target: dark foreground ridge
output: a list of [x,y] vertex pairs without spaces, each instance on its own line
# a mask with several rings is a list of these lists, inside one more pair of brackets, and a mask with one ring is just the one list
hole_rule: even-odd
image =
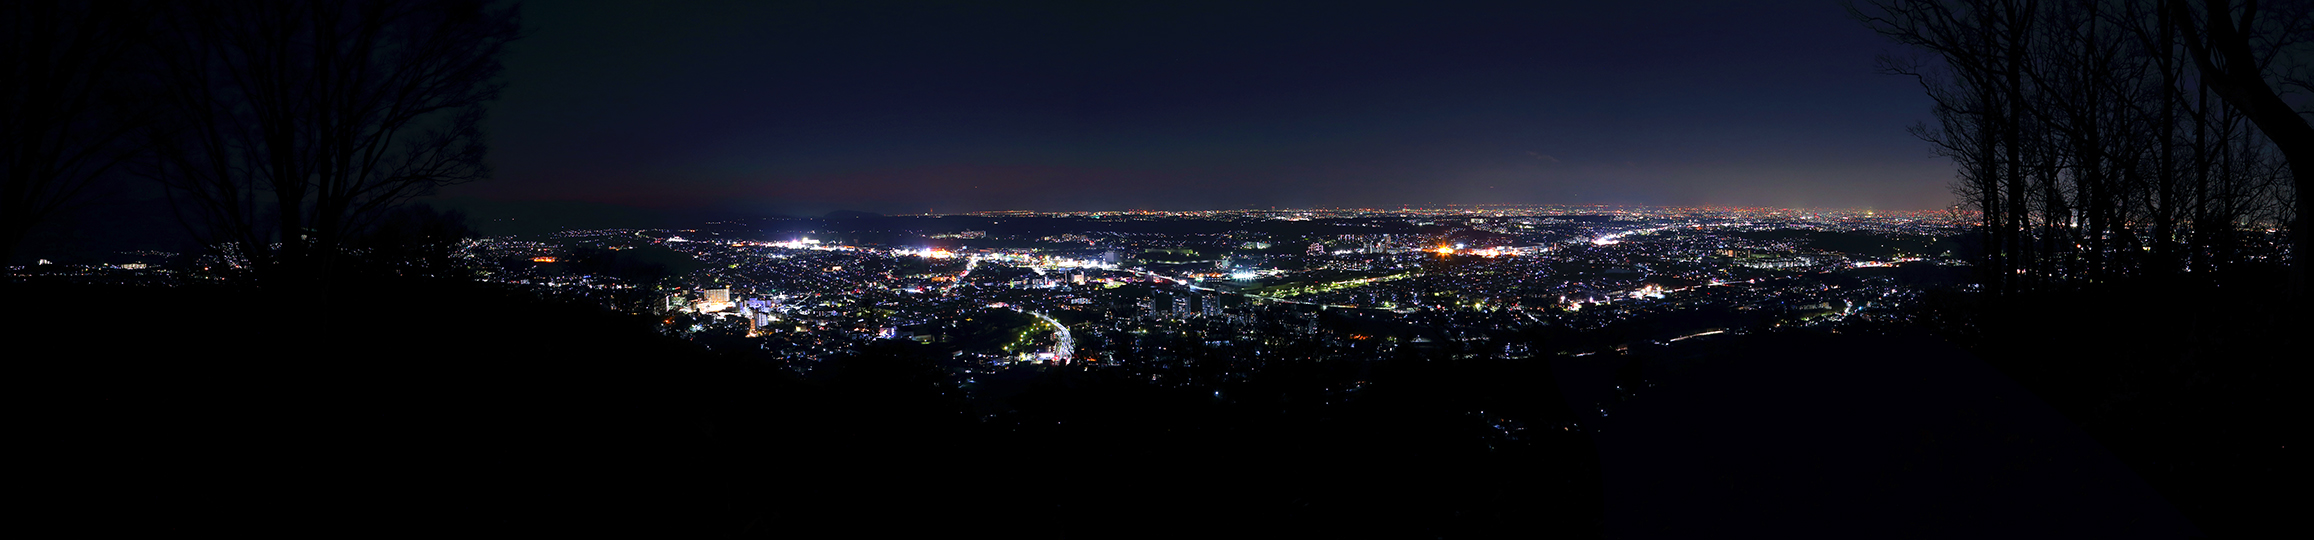
[[1987,360],[1911,329],[1714,336],[1585,357],[1515,360],[1433,358],[1416,351],[1363,361],[1281,362],[1219,389],[1158,387],[1109,370],[1053,367],[1019,371],[998,407],[967,401],[921,346],[887,341],[803,377],[779,366],[660,333],[658,321],[481,285],[392,280],[341,287],[326,300],[277,298],[249,290],[19,283],[7,291],[28,316],[8,328],[38,468],[35,513],[98,535],[195,530],[255,530],[299,534],[606,534],[700,537],[938,534],[1472,537],[1939,536],[2243,537],[2284,524],[2285,502],[2260,495],[2281,488],[2283,381],[2247,382],[2283,358],[2252,338],[2273,334],[2258,312],[2211,312],[2195,343],[2133,347],[2115,335],[2158,333],[2110,314],[2178,307],[2052,301],[2079,323],[2040,322],[2098,343],[2066,345],[2001,333],[2032,318],[1998,319],[1977,348],[2005,352]]
[[[1578,432],[1545,430],[1565,414],[1544,363],[1396,361],[1284,371],[1228,387],[1229,396],[1193,395],[1085,372],[1054,370],[1035,379],[1001,415],[978,416],[905,346],[884,347],[845,361],[827,379],[805,379],[660,335],[648,320],[478,287],[379,283],[341,289],[325,302],[287,301],[226,289],[20,285],[10,293],[40,314],[10,329],[11,342],[55,344],[16,358],[16,385],[28,395],[45,473],[37,512],[96,536],[211,529],[304,534],[623,535],[671,537],[1007,534],[1045,537],[1319,535],[1412,537],[1599,536],[1600,491],[1591,441]],[[1341,376],[1365,377],[1370,398],[1323,408],[1302,382]]]
[[1687,538],[1720,535],[1759,537],[1978,537],[2189,538],[2198,533],[2177,510],[2089,435],[2014,382],[1964,351],[1935,339],[1849,335],[1773,335],[1734,345],[1702,364],[1680,367],[1676,358],[1649,358],[1668,380],[1612,412],[1597,435],[1605,475],[1607,530],[1617,538]]

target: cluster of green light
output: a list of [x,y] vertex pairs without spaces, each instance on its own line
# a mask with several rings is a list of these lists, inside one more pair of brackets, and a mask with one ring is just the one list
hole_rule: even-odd
[[1001,350],[1007,353],[1012,353],[1026,347],[1034,346],[1033,336],[1040,332],[1053,327],[1040,319],[1027,326],[1020,329],[1014,339],[1004,345]]
[[1265,291],[1264,296],[1283,298],[1303,295],[1329,292],[1383,282],[1394,281],[1417,276],[1419,272],[1408,272],[1395,275],[1345,280]]

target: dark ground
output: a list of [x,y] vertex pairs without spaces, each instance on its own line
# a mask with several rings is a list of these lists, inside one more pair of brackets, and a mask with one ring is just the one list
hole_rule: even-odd
[[[657,334],[649,320],[471,286],[378,283],[343,287],[327,299],[284,300],[242,290],[21,285],[11,288],[10,382],[28,420],[15,434],[35,467],[23,490],[39,495],[23,511],[89,537],[220,531],[259,536],[647,536],[651,537],[981,535],[1052,537],[1312,535],[1409,537],[1598,536],[1599,490],[1591,443],[1574,432],[1506,437],[1488,427],[1511,414],[1542,426],[1562,416],[1548,371],[1537,364],[1376,362],[1349,369],[1281,369],[1227,387],[1228,399],[1074,372],[1053,372],[1014,400],[1016,410],[983,420],[903,346],[842,361],[829,379],[813,379]],[[1348,406],[1312,407],[1315,385],[1343,375],[1368,377],[1370,395]]]
[[[1763,537],[1939,538],[1966,537],[2189,538],[2197,533],[2181,514],[2081,429],[1974,356],[1935,339],[1823,334],[1778,335],[1731,342],[1703,363],[1677,374],[1648,377],[1657,383],[1626,401],[1608,400],[1608,416],[1594,419],[1605,479],[1607,532],[1614,538]],[[1670,371],[1658,360],[1656,372]]]
[[2231,282],[2141,281],[2101,289],[2037,295],[1980,307],[1987,314],[1975,335],[1959,334],[1960,342],[2064,415],[2123,461],[2212,538],[2301,537],[2313,532],[2288,494],[2302,484],[2304,466],[2288,450],[2305,435],[2303,387],[2310,323],[2305,304],[2287,299],[2277,276],[2238,271]]
[[[1990,358],[1929,338],[1806,333],[1699,339],[1616,358],[1456,362],[1403,358],[1277,367],[1219,389],[1165,389],[1084,371],[1055,370],[1033,379],[1008,411],[985,419],[907,347],[874,350],[815,379],[655,333],[651,321],[474,286],[383,282],[343,288],[326,301],[272,299],[249,291],[20,284],[8,289],[11,386],[26,420],[14,436],[32,457],[27,511],[89,536],[216,530],[285,535],[458,535],[845,536],[953,533],[1075,537],[1162,535],[1452,537],[1912,536],[2257,537],[2297,527],[2285,496],[2297,467],[2282,458],[2298,429],[2287,359],[2271,345],[2301,339],[2260,311],[2123,300],[2046,302],[2064,313],[2020,312],[1962,340]],[[1359,397],[1331,405],[1323,389],[1353,378],[1372,382]],[[2198,329],[2172,328],[2185,309]]]

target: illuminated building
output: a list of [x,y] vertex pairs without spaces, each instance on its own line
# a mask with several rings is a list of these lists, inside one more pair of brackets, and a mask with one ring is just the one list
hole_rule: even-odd
[[732,303],[728,288],[703,290],[705,298],[693,304],[693,309],[701,313],[719,312],[733,308],[734,304]]

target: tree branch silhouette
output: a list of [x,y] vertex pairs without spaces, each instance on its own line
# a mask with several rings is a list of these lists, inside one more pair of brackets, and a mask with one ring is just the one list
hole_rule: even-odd
[[150,6],[132,2],[77,2],[31,0],[0,6],[0,62],[5,62],[9,84],[0,84],[0,265],[12,259],[19,244],[34,226],[77,200],[93,182],[111,173],[141,150],[132,134],[149,119],[150,108],[138,93],[141,80],[133,76],[138,51],[152,21]]
[[325,283],[343,261],[346,244],[386,209],[444,186],[488,178],[482,124],[487,104],[500,96],[500,54],[519,33],[516,9],[474,0],[356,0],[339,2],[194,2],[171,5],[161,52],[169,122],[152,133],[158,159],[148,172],[166,186],[185,221],[206,241],[233,245],[260,283],[297,286]]

